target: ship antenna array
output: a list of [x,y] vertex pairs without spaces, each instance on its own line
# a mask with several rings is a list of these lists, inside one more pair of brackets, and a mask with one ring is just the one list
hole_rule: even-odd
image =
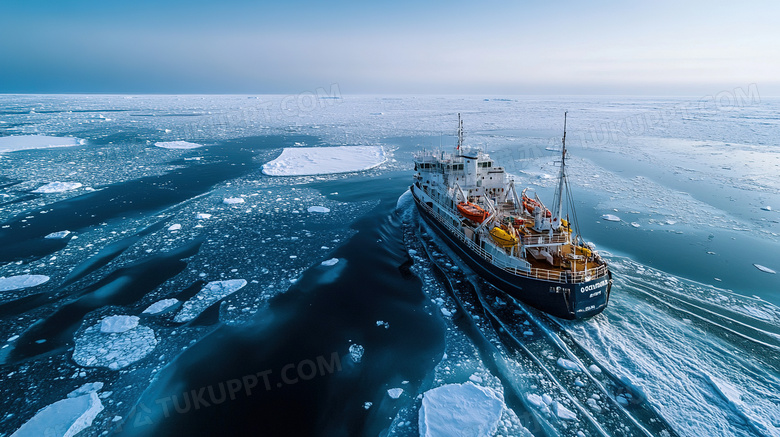
[[456,149],[459,153],[463,142],[463,124],[460,113],[458,113],[458,130],[457,128],[458,141]]
[[564,115],[564,128],[562,140],[561,162],[558,188],[555,194],[554,205],[555,210],[553,212],[552,222],[554,223],[554,226],[560,226],[562,215],[562,208],[564,192],[566,181],[565,164],[566,150],[565,143],[566,133],[567,115],[568,111],[566,111]]

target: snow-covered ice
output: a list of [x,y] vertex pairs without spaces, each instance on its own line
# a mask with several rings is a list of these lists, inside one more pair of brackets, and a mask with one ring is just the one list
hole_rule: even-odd
[[61,239],[67,237],[71,232],[67,230],[62,230],[64,231],[60,231],[54,232],[49,234],[44,237],[46,239]]
[[157,314],[165,310],[178,303],[178,299],[171,298],[169,299],[164,299],[154,303],[145,309],[141,314]]
[[326,266],[331,266],[336,265],[339,261],[339,259],[337,258],[332,258],[321,262],[321,265]]
[[497,430],[502,413],[506,407],[502,395],[493,389],[476,385],[470,381],[463,384],[448,384],[429,390],[424,394],[418,420],[420,436],[430,437],[437,436],[493,436]]
[[326,207],[320,206],[311,206],[306,210],[310,213],[326,213],[330,212],[330,209]]
[[622,220],[619,217],[612,214],[604,214],[603,216],[602,214],[602,219],[608,221],[613,221],[618,222]]
[[225,198],[223,199],[223,203],[228,205],[241,204],[245,203],[245,199],[240,197],[228,197],[230,198]]
[[297,176],[342,173],[367,170],[382,164],[386,159],[385,153],[382,147],[376,146],[338,146],[336,147],[307,147],[285,148],[279,157],[263,165],[263,173],[273,176]]
[[[73,360],[79,365],[86,367],[107,367],[112,370],[117,370],[125,367],[145,357],[154,350],[158,341],[152,329],[141,325],[137,325],[121,332],[102,332],[104,319],[96,324],[87,328],[75,338],[75,348],[73,354]],[[130,324],[128,320],[119,319],[117,323],[117,329],[122,329]],[[112,329],[113,322],[110,322],[108,330]]]
[[193,143],[185,141],[172,141],[168,142],[156,142],[154,146],[167,149],[193,149],[203,147],[203,145],[197,143]]
[[404,390],[401,388],[392,388],[387,390],[388,395],[393,399],[397,399],[402,395]]
[[74,190],[82,187],[82,184],[77,182],[51,182],[40,187],[33,191],[33,193],[41,193],[45,194],[58,193]]
[[78,396],[65,398],[45,407],[13,433],[11,437],[35,437],[56,436],[71,437],[91,426],[94,419],[104,409],[96,392],[92,391],[88,393]]
[[125,332],[136,327],[139,321],[139,317],[136,316],[120,315],[109,316],[102,319],[100,323],[100,331],[103,333],[118,333]]
[[181,229],[182,227],[182,225],[180,224],[174,224],[170,226],[169,226],[167,230],[170,231],[176,231]]
[[0,291],[9,291],[33,287],[47,282],[50,278],[44,275],[32,275],[26,274],[24,275],[19,275],[7,277],[0,277]]
[[757,269],[763,272],[771,274],[776,274],[776,271],[774,270],[759,264],[753,264]]
[[579,365],[576,363],[570,360],[560,357],[562,358],[558,358],[557,363],[558,366],[564,369],[572,371],[577,371],[577,372],[581,370]]
[[360,363],[362,359],[364,352],[364,348],[362,345],[356,344],[352,344],[349,348],[350,358],[351,356],[352,361],[356,363]]
[[84,141],[76,138],[68,137],[61,137],[38,135],[25,135],[23,136],[12,136],[0,137],[0,153],[17,151],[22,150],[39,149],[61,147],[69,147],[84,144]]
[[216,281],[207,283],[198,293],[183,304],[181,309],[173,320],[178,323],[187,322],[193,320],[202,312],[211,305],[229,295],[234,293],[247,285],[246,279],[231,279],[233,280]]
[[196,215],[196,219],[202,220],[211,218],[212,216],[212,214],[206,213],[197,213]]

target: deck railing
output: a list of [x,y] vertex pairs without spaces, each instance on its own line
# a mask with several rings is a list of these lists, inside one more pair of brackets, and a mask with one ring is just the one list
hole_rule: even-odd
[[[532,268],[528,270],[519,269],[497,260],[494,262],[492,255],[486,251],[473,241],[466,237],[462,230],[456,227],[426,204],[421,202],[420,205],[455,236],[486,261],[510,273],[518,276],[529,277],[552,281],[562,283],[580,283],[589,281],[607,275],[607,265],[601,265],[597,267],[576,272],[551,270],[550,269]],[[557,237],[530,237],[531,238],[545,238],[551,241]],[[523,243],[528,244],[525,239],[529,237],[524,237]],[[565,236],[556,236],[558,237],[565,238]]]

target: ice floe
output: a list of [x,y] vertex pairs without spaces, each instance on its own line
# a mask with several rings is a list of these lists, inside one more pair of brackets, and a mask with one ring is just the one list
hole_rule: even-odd
[[332,266],[336,265],[339,261],[339,259],[337,258],[333,258],[321,262],[321,265],[326,266]]
[[118,333],[125,332],[138,326],[139,318],[136,316],[120,315],[109,316],[102,319],[100,323],[100,329],[101,333]]
[[67,230],[62,230],[64,231],[60,231],[54,232],[49,234],[44,237],[46,239],[61,239],[67,237],[71,232]]
[[567,359],[560,357],[557,361],[557,365],[562,368],[567,370],[579,372],[581,370],[580,366],[576,363]]
[[85,144],[85,142],[76,138],[68,137],[61,137],[38,135],[29,135],[25,136],[12,136],[0,137],[0,153],[34,149],[52,148],[59,147],[68,147]]
[[312,206],[307,209],[307,212],[312,213],[326,213],[330,212],[330,209],[326,207],[320,206]]
[[[112,370],[117,370],[125,367],[147,356],[156,346],[158,342],[153,329],[137,324],[137,316],[121,316],[108,322],[107,326],[108,332],[103,331],[105,320],[116,316],[110,316],[87,328],[75,338],[75,348],[73,354],[73,360],[78,364],[85,367],[107,367]],[[135,326],[127,327],[133,324],[130,317],[135,317]]]
[[168,231],[177,231],[181,229],[182,227],[182,225],[180,224],[174,224],[167,228]]
[[178,323],[187,322],[193,320],[202,312],[211,305],[229,295],[234,293],[247,285],[246,279],[231,279],[233,280],[216,281],[207,283],[196,295],[184,303],[179,313],[175,316],[174,321]]
[[71,437],[91,426],[94,418],[104,409],[96,391],[87,391],[86,393],[75,396],[70,395],[66,398],[49,405],[39,411],[29,420],[13,433],[11,437],[25,437],[56,436]]
[[404,390],[401,388],[392,388],[387,390],[388,395],[393,399],[397,399],[402,395]]
[[203,147],[203,145],[197,143],[193,143],[185,141],[172,141],[168,142],[156,142],[154,146],[167,149],[193,149]]
[[206,213],[197,213],[196,215],[196,219],[201,220],[208,219],[212,217],[212,214]]
[[245,199],[238,197],[231,197],[229,198],[225,198],[223,199],[223,203],[229,205],[240,204],[245,203]]
[[763,272],[771,274],[776,274],[776,271],[774,270],[759,264],[753,264],[757,269]]
[[141,314],[157,314],[164,311],[179,302],[179,300],[174,298],[166,299],[156,302],[145,309]]
[[9,291],[33,287],[47,282],[50,278],[44,275],[32,275],[26,274],[24,275],[19,275],[7,277],[0,277],[0,291]]
[[273,176],[297,176],[342,173],[367,170],[382,164],[386,159],[385,153],[382,147],[376,146],[338,146],[336,147],[307,147],[285,148],[279,157],[263,165],[263,173]]
[[496,433],[503,412],[506,407],[502,395],[493,389],[476,385],[470,381],[463,384],[448,384],[429,390],[424,394],[419,413],[418,423],[420,436],[432,437],[437,436],[490,436]]
[[604,220],[609,221],[613,221],[618,222],[622,220],[619,217],[612,214],[605,214],[600,217]]
[[40,187],[33,191],[33,193],[44,193],[42,194],[59,193],[74,190],[82,187],[82,184],[77,182],[51,182]]
[[360,363],[362,359],[362,357],[364,353],[364,347],[361,345],[357,344],[353,344],[349,346],[349,351],[351,359],[356,363]]

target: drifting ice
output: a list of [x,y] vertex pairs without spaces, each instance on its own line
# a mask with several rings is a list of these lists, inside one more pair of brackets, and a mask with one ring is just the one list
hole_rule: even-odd
[[52,182],[44,185],[33,191],[33,193],[43,193],[47,194],[52,193],[57,193],[64,192],[80,188],[83,184],[76,182]]
[[36,135],[28,136],[14,136],[0,137],[0,153],[22,150],[63,147],[69,147],[84,144],[85,142],[76,138],[68,137],[59,137]]
[[93,391],[83,395],[60,400],[42,409],[14,433],[11,437],[36,436],[45,436],[54,435],[66,437],[72,437],[92,425],[93,419],[104,409],[97,394]]
[[203,147],[203,145],[184,141],[173,141],[171,142],[156,142],[155,145],[157,147],[169,149],[193,149]]
[[608,221],[613,221],[618,222],[622,220],[618,217],[614,215],[610,214],[604,214],[603,216],[602,214],[602,219]]
[[178,323],[187,322],[193,320],[203,311],[214,303],[235,292],[247,285],[246,279],[232,279],[234,280],[216,281],[207,283],[196,295],[185,302],[180,311],[173,320]]
[[320,213],[326,213],[330,212],[330,209],[322,206],[311,206],[306,210],[310,213],[315,213],[313,212]]
[[[117,370],[127,366],[147,356],[157,346],[157,340],[154,331],[150,328],[136,324],[131,328],[126,328],[132,324],[131,319],[125,319],[133,316],[119,316],[120,318],[107,323],[107,331],[103,331],[105,319],[95,325],[88,328],[79,336],[75,340],[75,348],[73,354],[73,359],[78,365],[86,367],[107,367],[112,370]],[[118,330],[118,332],[111,331],[114,329]]]
[[48,276],[42,275],[16,275],[18,276],[4,277],[0,277],[0,291],[9,291],[32,287],[45,283],[50,279]]
[[179,301],[174,298],[169,299],[165,299],[157,302],[151,305],[143,311],[143,314],[157,314],[161,312],[178,303]]
[[367,170],[382,164],[386,159],[384,151],[380,146],[340,146],[336,147],[307,147],[285,148],[279,157],[263,165],[263,173],[273,176],[296,176],[343,173]]
[[476,385],[470,381],[463,384],[448,384],[425,392],[419,414],[419,428],[420,436],[465,436],[489,436],[495,434],[502,414],[506,407],[502,395],[493,389]]

